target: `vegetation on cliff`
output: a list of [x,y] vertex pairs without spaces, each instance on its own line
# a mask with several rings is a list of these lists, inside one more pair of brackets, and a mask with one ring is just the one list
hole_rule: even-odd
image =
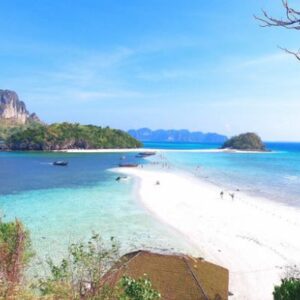
[[229,149],[249,151],[266,151],[266,148],[260,137],[257,134],[253,133],[246,133],[235,136],[231,138],[223,144],[221,148],[224,149],[229,148]]
[[141,143],[124,132],[120,130],[112,129],[108,127],[104,128],[92,125],[84,125],[68,123],[57,123],[49,125],[35,124],[29,127],[16,129],[4,139],[7,149],[12,150],[42,150],[46,151],[51,150],[60,150],[76,148],[79,149],[91,149],[114,148],[134,148],[141,147]]
[[18,132],[26,129],[29,128],[40,125],[41,124],[37,124],[34,122],[29,122],[25,124],[16,124],[12,123],[8,120],[2,120],[4,119],[0,120],[0,142],[1,140],[3,141],[7,139],[10,136]]

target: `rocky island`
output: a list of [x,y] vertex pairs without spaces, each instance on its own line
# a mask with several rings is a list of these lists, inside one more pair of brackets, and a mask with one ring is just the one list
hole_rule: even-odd
[[259,151],[263,152],[267,151],[265,146],[260,137],[255,133],[244,133],[239,135],[238,135],[231,138],[225,142],[224,143],[221,148],[224,149],[236,150],[247,151]]
[[16,92],[9,90],[4,90],[0,89],[0,121],[2,124],[13,125],[23,125],[34,122],[41,123],[40,119],[38,117],[35,113],[29,113],[24,102],[19,100],[19,98]]
[[18,96],[14,91],[4,90],[0,90],[0,150],[26,150],[45,151],[75,149],[96,149],[119,148],[137,148],[143,145],[128,134],[120,130],[91,125],[81,125],[77,123],[74,124],[65,122],[48,125],[40,121],[36,114],[31,114],[27,111],[25,103],[19,100]]

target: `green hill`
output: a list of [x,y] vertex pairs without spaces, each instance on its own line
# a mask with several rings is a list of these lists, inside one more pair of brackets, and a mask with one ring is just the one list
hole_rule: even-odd
[[7,150],[40,150],[47,151],[51,150],[82,149],[93,149],[116,148],[133,148],[142,147],[141,143],[124,132],[120,130],[112,129],[108,127],[103,128],[98,126],[67,123],[56,123],[49,125],[37,124],[27,127],[20,127],[12,129],[4,135],[4,143],[6,144]]
[[266,148],[260,137],[257,134],[253,133],[245,133],[237,136],[235,136],[231,138],[224,143],[221,148],[224,149],[228,148],[229,149],[239,150],[250,151],[266,151]]

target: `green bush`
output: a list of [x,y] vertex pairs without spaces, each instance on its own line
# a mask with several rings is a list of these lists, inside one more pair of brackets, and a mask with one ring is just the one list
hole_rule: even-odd
[[275,286],[273,294],[274,298],[274,300],[299,300],[300,298],[300,279],[298,278],[286,278],[281,280],[281,285],[279,286]]
[[34,254],[31,248],[31,243],[28,231],[25,230],[21,222],[17,220],[13,222],[4,222],[0,218],[0,299],[8,299],[13,298],[14,300],[22,287],[24,271],[28,265],[30,260]]
[[161,298],[161,296],[159,292],[152,288],[152,284],[150,280],[145,277],[146,278],[141,278],[137,279],[137,280],[127,276],[123,276],[120,282],[120,286],[123,291],[118,298],[118,300],[157,300]]
[[47,262],[51,274],[45,279],[40,279],[36,286],[39,290],[42,296],[49,296],[58,297],[58,299],[109,299],[108,296],[112,291],[106,287],[101,286],[101,278],[116,261],[119,257],[119,247],[117,242],[112,237],[109,246],[106,246],[98,234],[94,234],[87,243],[80,243],[72,244],[69,249],[68,257],[63,259],[57,266],[50,258]]
[[26,285],[23,280],[24,271],[33,255],[29,234],[18,220],[14,222],[3,222],[0,218],[0,299],[23,300],[71,300],[156,300],[160,299],[160,295],[152,286],[150,280],[145,277],[134,279],[130,277],[124,277],[115,286],[105,285],[102,280],[103,276],[119,259],[119,246],[115,239],[111,238],[109,243],[104,243],[98,234],[94,234],[86,243],[81,242],[70,245],[68,255],[57,264],[51,259],[46,260],[49,268],[49,272],[47,276],[43,278],[38,274],[36,282]]

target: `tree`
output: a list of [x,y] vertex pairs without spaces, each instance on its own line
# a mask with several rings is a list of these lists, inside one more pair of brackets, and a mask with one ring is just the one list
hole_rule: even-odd
[[287,266],[286,269],[285,273],[280,285],[274,287],[273,296],[274,296],[274,300],[296,300],[300,299],[300,270],[296,265],[292,266]]
[[30,260],[34,254],[31,248],[31,243],[28,231],[25,230],[21,222],[17,220],[13,222],[3,222],[0,217],[0,299],[16,299],[22,284],[24,272]]
[[[262,10],[262,12],[263,16],[260,17],[254,16],[257,20],[261,22],[261,27],[279,27],[287,29],[298,30],[300,30],[300,10],[297,10],[293,8],[289,5],[288,0],[282,0],[282,4],[285,11],[285,17],[283,18],[276,18],[271,16],[264,10]],[[296,52],[290,50],[286,48],[278,47],[288,53],[294,55],[300,62],[300,49]]]

